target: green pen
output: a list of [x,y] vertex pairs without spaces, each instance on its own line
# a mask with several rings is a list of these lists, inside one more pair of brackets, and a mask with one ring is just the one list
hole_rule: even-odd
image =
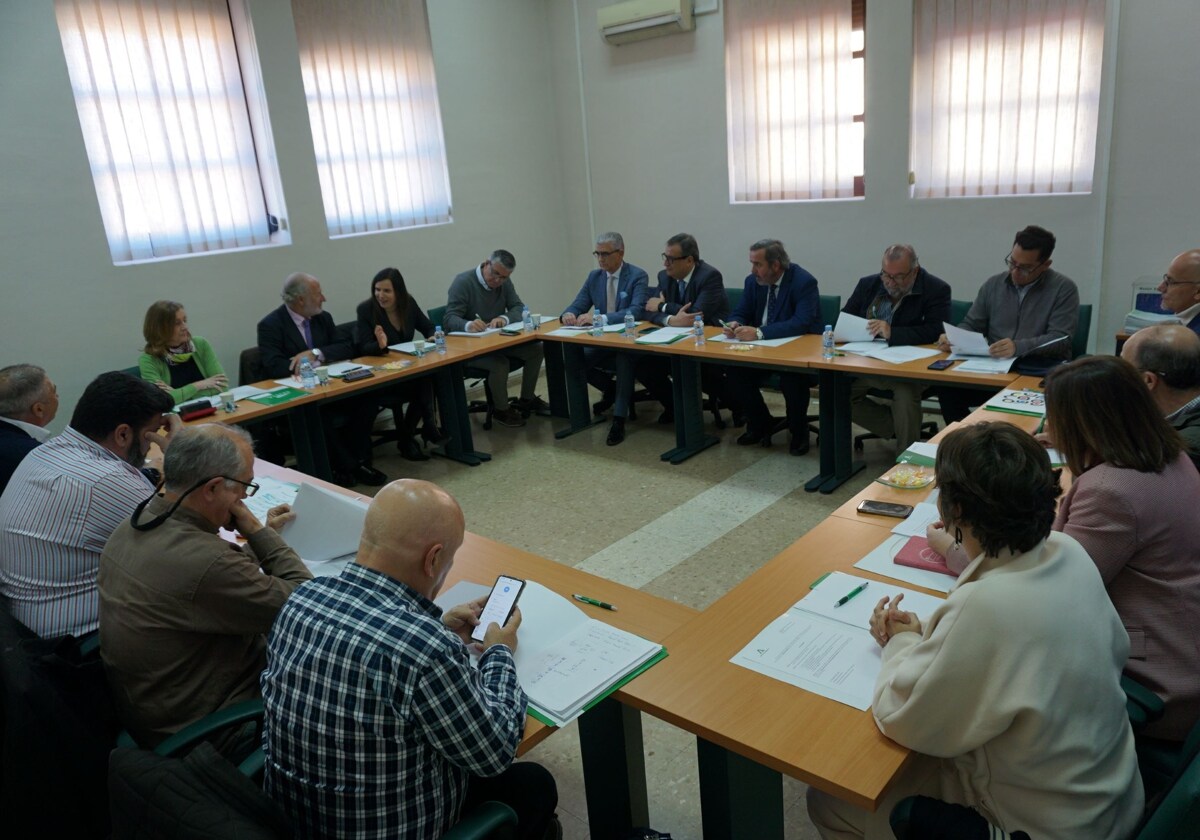
[[854,589],[849,593],[837,601],[834,606],[839,607],[847,603],[867,588],[869,581],[865,581],[859,586]]
[[1043,415],[1040,422],[1035,431],[1035,435],[1042,433],[1045,427],[1046,419],[1045,415]]
[[617,607],[611,604],[606,603],[599,600],[578,594],[573,594],[572,597],[577,601],[611,611],[616,611]]

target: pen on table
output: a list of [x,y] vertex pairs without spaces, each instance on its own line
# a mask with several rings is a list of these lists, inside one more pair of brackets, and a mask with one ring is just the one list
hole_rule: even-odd
[[845,604],[855,597],[867,588],[869,581],[865,581],[846,595],[837,601],[834,606],[839,607]]
[[611,611],[617,611],[617,607],[611,604],[603,602],[599,600],[578,594],[573,594],[572,597],[577,601]]
[[1046,419],[1045,415],[1043,415],[1034,433],[1035,435],[1040,434],[1043,432],[1045,425]]

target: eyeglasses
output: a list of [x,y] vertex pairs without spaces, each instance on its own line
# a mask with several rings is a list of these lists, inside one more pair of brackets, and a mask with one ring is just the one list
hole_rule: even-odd
[[489,262],[488,267],[489,273],[493,276],[502,280],[507,280],[511,275],[511,271],[507,274],[502,273],[496,264]]
[[241,485],[245,488],[245,496],[250,497],[254,496],[260,488],[260,485],[250,482],[246,482],[236,478],[225,475],[218,476],[219,477],[231,482]]
[[1045,260],[1037,263],[1031,266],[1023,265],[1015,262],[1011,256],[1006,256],[1004,260],[1005,265],[1012,271],[1024,275],[1029,275],[1045,264]]
[[661,255],[662,260],[668,265],[670,265],[678,261],[686,260],[690,257],[687,256],[678,256],[680,257],[671,256],[663,252]]
[[607,258],[615,254],[620,252],[616,250],[612,250],[610,251],[593,251],[593,256],[599,259]]
[[879,275],[883,281],[900,282],[910,275],[918,267],[914,265],[908,270],[902,273],[896,274],[891,274],[885,271],[881,271]]
[[1176,285],[1187,284],[1196,284],[1200,283],[1200,280],[1181,280],[1173,278],[1166,274],[1165,273],[1162,277],[1163,284],[1169,288]]

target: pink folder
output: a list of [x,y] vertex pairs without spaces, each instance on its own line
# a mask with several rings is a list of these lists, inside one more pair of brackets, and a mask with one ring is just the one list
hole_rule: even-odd
[[898,564],[957,577],[957,574],[949,569],[944,558],[930,547],[926,537],[914,536],[900,549],[893,561]]

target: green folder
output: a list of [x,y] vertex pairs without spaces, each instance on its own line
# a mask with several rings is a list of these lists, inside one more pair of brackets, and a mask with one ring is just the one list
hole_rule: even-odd
[[905,450],[896,459],[896,464],[910,464],[916,466],[931,467],[935,467],[935,459],[909,450]]
[[256,403],[267,406],[273,406],[281,404],[306,395],[306,391],[282,385],[279,389],[275,389],[261,396],[251,397],[250,400]]
[[[665,659],[669,654],[664,645],[660,651],[637,668],[631,671],[603,690],[582,709],[584,713],[652,666]],[[527,713],[547,726],[556,726],[556,724],[541,713],[531,704],[527,706]]]

